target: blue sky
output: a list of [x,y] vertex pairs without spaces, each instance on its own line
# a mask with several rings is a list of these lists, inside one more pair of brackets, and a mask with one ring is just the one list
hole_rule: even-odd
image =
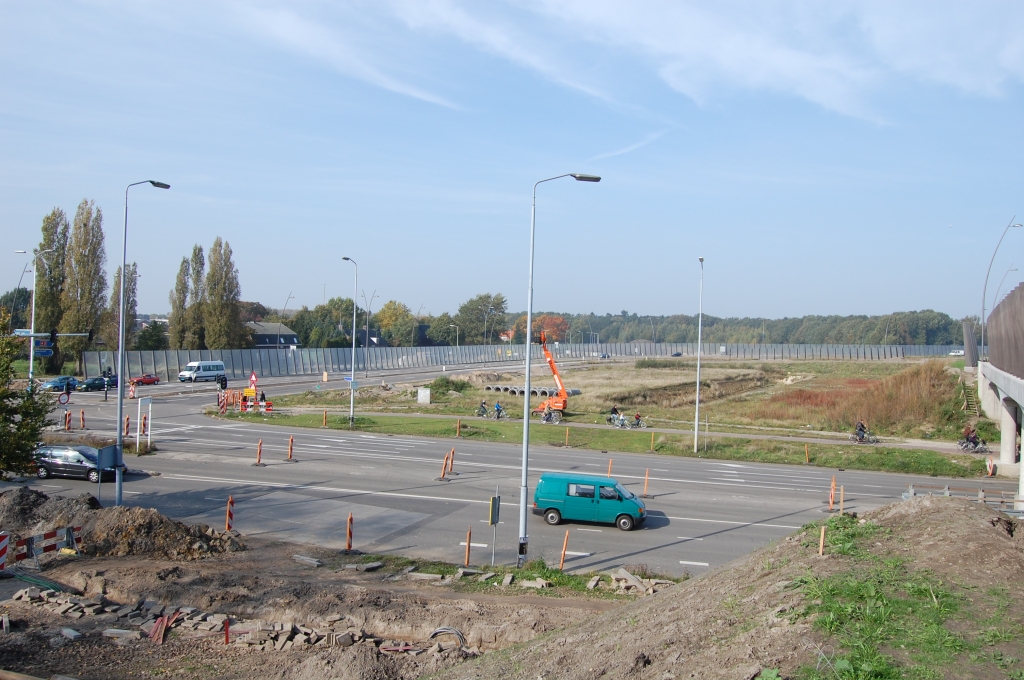
[[[169,182],[173,189],[132,188],[128,258],[140,263],[140,312],[164,312],[180,257],[220,235],[233,247],[245,298],[279,308],[292,291],[291,307],[351,294],[350,256],[360,263],[360,289],[434,315],[480,292],[503,292],[514,310],[525,308],[531,187],[536,180],[572,171],[600,174],[600,185],[557,180],[538,189],[536,308],[581,312],[695,313],[701,255],[705,257],[705,310],[720,317],[868,313],[933,308],[958,316],[978,313],[988,258],[1007,222],[1024,220],[1024,6],[1009,2],[689,2],[378,0],[370,2],[0,2],[0,269],[4,291],[16,285],[25,258],[10,251],[37,245],[41,218],[55,205],[71,213],[82,198],[94,198],[105,213],[109,273],[118,266],[124,185],[150,178]],[[989,297],[1011,264],[1024,272],[1024,229],[1009,233],[993,268]],[[1004,291],[1024,279],[1011,271]]]

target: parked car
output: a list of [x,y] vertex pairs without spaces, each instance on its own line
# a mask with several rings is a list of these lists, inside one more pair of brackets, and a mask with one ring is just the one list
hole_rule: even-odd
[[610,358],[610,354],[606,353],[601,353],[599,356],[599,358],[604,359]]
[[85,392],[92,391],[102,391],[106,389],[112,389],[116,388],[118,383],[116,375],[109,378],[99,377],[92,377],[78,383],[76,390]]
[[154,374],[147,373],[130,379],[132,384],[153,385],[160,383],[160,377]]
[[612,478],[569,473],[545,473],[541,475],[534,494],[533,514],[543,516],[546,523],[556,525],[565,520],[577,520],[613,524],[623,531],[629,531],[644,522],[647,516],[644,502]]
[[59,376],[45,382],[41,385],[41,389],[56,392],[62,392],[66,390],[66,385],[70,384],[72,390],[77,389],[78,382],[77,379],[72,376]]
[[965,351],[963,350],[951,350],[953,351],[949,352],[949,356],[965,356]]
[[[34,455],[37,471],[37,475],[41,480],[52,476],[71,477],[80,477],[94,483],[99,482],[98,459],[98,450],[90,446],[76,445],[45,445],[38,448]],[[116,471],[112,468],[105,468],[102,473],[103,479],[113,479]]]
[[670,355],[673,357],[681,357],[683,356],[681,352],[675,352]]

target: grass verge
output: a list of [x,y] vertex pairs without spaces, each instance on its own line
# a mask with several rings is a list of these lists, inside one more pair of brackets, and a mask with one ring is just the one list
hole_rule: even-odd
[[[705,450],[703,442],[694,456],[691,437],[611,429],[571,428],[535,424],[530,431],[531,444],[572,447],[603,451],[646,453],[768,463],[805,464],[805,445],[795,442],[737,439],[708,439]],[[983,459],[963,455],[945,454],[933,451],[869,447],[834,446],[807,444],[806,449],[811,464],[821,467],[882,471],[958,478],[980,476],[986,471]],[[365,432],[454,439],[458,420],[393,416],[360,417],[355,419],[355,429]],[[507,443],[522,443],[522,423],[507,423],[467,418],[462,420],[461,439]],[[244,414],[228,412],[225,418],[310,428],[322,428],[323,414]],[[328,416],[328,429],[349,429],[348,417],[335,414]]]

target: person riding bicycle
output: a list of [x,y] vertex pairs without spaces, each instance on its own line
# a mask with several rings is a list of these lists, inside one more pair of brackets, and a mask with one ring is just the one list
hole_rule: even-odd
[[487,404],[486,400],[482,400],[478,409],[478,415],[486,415],[487,411]]
[[496,402],[494,407],[496,416],[498,418],[504,417],[505,414],[503,408],[498,401]]
[[545,402],[543,413],[542,422],[549,422],[552,420],[552,416],[553,412],[550,403]]
[[963,436],[967,443],[973,446],[977,446],[980,444],[980,440],[978,436],[974,427],[968,424],[963,431]]
[[634,417],[634,427],[639,428],[641,425],[641,415],[638,411]]
[[858,441],[864,441],[867,433],[867,429],[865,424],[863,421],[859,420],[856,425],[856,436]]

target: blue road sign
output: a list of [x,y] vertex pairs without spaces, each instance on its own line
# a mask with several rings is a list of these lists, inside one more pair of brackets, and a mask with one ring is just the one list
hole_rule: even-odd
[[39,339],[34,341],[36,347],[41,348],[47,348],[52,347],[52,343],[47,339]]
[[49,357],[53,355],[53,349],[39,349],[34,352],[36,357]]

